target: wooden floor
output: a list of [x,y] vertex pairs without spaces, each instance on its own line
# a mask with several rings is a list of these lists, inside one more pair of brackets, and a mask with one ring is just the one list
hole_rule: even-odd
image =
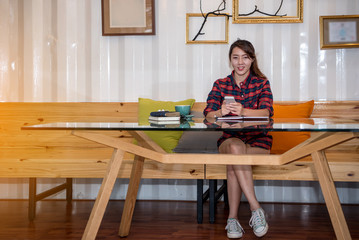
[[[17,239],[25,240],[46,239],[56,240],[61,239],[80,239],[94,202],[90,201],[74,201],[68,206],[65,201],[42,201],[37,204],[37,215],[34,222],[29,222],[27,218],[28,201],[0,200],[0,239],[12,240]],[[208,203],[206,203],[204,211],[204,224],[197,224],[196,217],[196,202],[156,201],[138,201],[136,206],[130,235],[126,239],[178,239],[182,240],[191,239],[226,239],[225,225],[228,209],[222,201],[218,204],[215,224],[208,223]],[[261,205],[267,211],[270,230],[264,239],[336,239],[334,234],[325,205],[273,204],[266,203]],[[103,220],[97,239],[120,239],[117,235],[123,203],[123,201],[110,201]],[[353,239],[359,239],[359,205],[345,205],[343,209]],[[247,204],[242,203],[239,213],[241,217],[240,221],[246,232],[243,239],[257,239],[252,232],[248,225],[250,215]]]

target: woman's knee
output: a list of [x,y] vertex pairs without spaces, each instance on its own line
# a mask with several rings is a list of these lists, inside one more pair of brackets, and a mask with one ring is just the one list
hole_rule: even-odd
[[239,154],[246,154],[246,146],[244,142],[239,139],[235,138],[229,138],[222,143],[219,149],[219,153]]

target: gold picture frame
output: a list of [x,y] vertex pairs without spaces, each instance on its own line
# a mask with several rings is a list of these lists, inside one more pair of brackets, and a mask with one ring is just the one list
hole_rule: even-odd
[[[228,34],[229,24],[229,15],[224,13],[225,14],[220,15],[210,14],[206,17],[209,18],[224,18],[224,36],[222,36],[222,39],[213,39],[197,40],[193,40],[193,36],[191,36],[190,32],[192,32],[191,29],[190,19],[193,18],[202,18],[204,22],[204,16],[208,15],[207,14],[197,13],[187,13],[186,16],[186,43],[189,44],[227,44],[229,40]],[[200,26],[194,30],[199,33],[202,31]],[[206,21],[206,26],[208,26],[208,24]],[[203,36],[205,35],[200,35]]]
[[319,16],[320,34],[320,49],[346,48],[359,48],[359,15],[334,15],[330,16]]
[[124,0],[102,0],[101,4],[102,6],[102,36],[129,35],[155,35],[155,5],[154,0],[130,0],[132,1]]
[[[265,10],[261,11],[256,6],[252,13],[242,14],[247,16],[240,16],[239,10],[241,6],[239,2],[241,1],[242,3],[253,2],[253,0],[233,0],[233,12],[232,10],[233,16],[233,23],[302,23],[303,21],[303,0],[293,0],[291,1],[296,1],[296,4],[291,4],[293,5],[293,9],[291,9],[294,14],[295,11],[295,14],[289,16],[285,15],[278,14],[278,11],[268,15],[273,15],[271,16],[270,16],[263,14],[265,16],[251,16],[253,17],[249,16],[252,15],[256,12],[262,12]],[[279,6],[282,7],[282,4]],[[294,9],[295,6],[296,9]],[[278,10],[279,11],[280,7]]]

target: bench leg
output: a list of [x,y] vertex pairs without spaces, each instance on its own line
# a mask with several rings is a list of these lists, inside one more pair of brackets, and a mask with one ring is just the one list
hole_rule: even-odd
[[29,204],[28,213],[28,217],[29,221],[33,221],[35,219],[36,213],[36,205],[37,201],[39,201],[47,197],[66,189],[66,199],[68,204],[70,204],[72,200],[72,178],[67,178],[65,183],[48,190],[41,193],[37,194],[37,188],[36,183],[37,185],[37,179],[35,178],[30,178],[29,181],[29,198],[28,202]]
[[312,153],[312,157],[314,164],[319,180],[322,191],[332,223],[337,239],[341,239],[346,240],[351,239],[350,233],[343,213],[341,205],[334,183],[332,176],[327,159],[326,158],[324,150]]
[[69,205],[72,201],[73,189],[73,179],[71,178],[67,178],[66,181],[66,200]]
[[28,202],[29,206],[28,211],[28,218],[31,222],[32,221],[35,219],[36,211],[36,178],[30,178],[29,181],[29,198]]

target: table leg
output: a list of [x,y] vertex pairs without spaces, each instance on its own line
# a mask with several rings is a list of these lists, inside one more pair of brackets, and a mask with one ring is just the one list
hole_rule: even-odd
[[311,154],[318,177],[327,207],[332,223],[337,239],[351,239],[350,233],[343,213],[341,205],[334,183],[329,166],[328,162],[326,158],[324,150],[320,150]]
[[108,165],[107,170],[97,197],[89,219],[85,229],[85,231],[82,237],[82,240],[90,240],[95,239],[102,220],[103,216],[111,194],[114,185],[120,169],[124,154],[124,151],[117,149],[115,149],[113,153],[112,157]]
[[140,182],[142,175],[145,157],[135,156],[134,162],[132,168],[127,194],[123,211],[122,215],[121,222],[119,229],[119,235],[120,237],[124,237],[128,236],[130,229],[137,196]]

